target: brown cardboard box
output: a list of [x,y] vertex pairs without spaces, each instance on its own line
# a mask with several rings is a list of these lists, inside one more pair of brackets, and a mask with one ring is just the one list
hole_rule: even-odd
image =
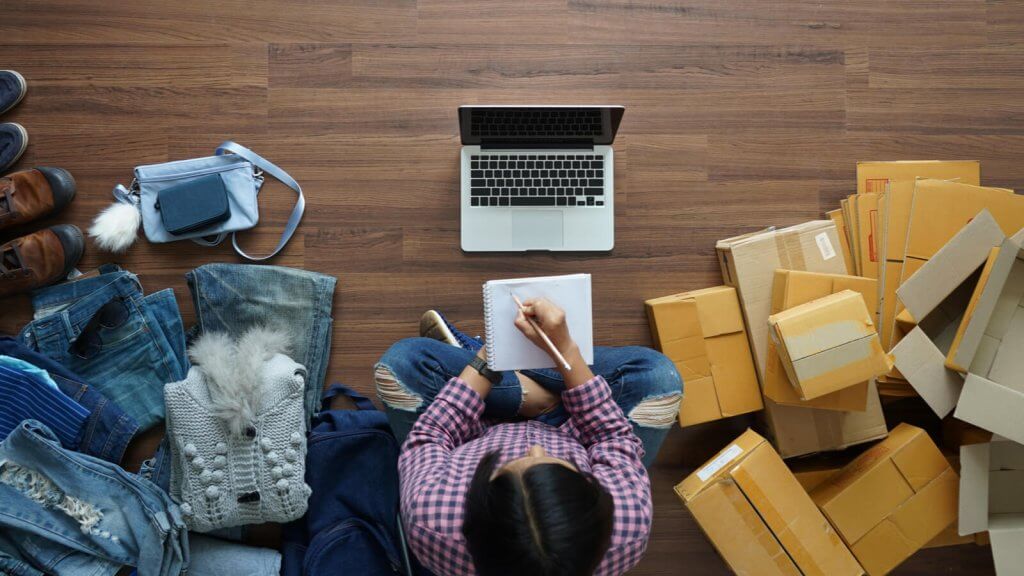
[[833,221],[836,226],[839,241],[846,266],[848,271],[852,271],[856,269],[853,259],[853,255],[851,250],[846,221],[843,214],[842,208],[826,212],[827,216]]
[[[764,373],[767,354],[767,321],[771,306],[771,289],[776,268],[838,274],[846,274],[845,263],[835,249],[839,240],[832,221],[814,221],[778,231],[771,230],[744,235],[717,242],[717,249],[725,283],[737,288],[759,376]],[[867,409],[863,412],[843,412],[779,405],[766,398],[764,416],[774,444],[780,454],[785,458],[829,450],[835,450],[885,437],[887,430],[876,388],[873,383],[869,388]]]
[[737,574],[828,576],[860,575],[864,573],[848,549],[765,439],[749,430],[675,487],[676,492],[730,568]]
[[[919,322],[892,350],[897,368],[939,417],[944,417],[955,407],[963,385],[962,377],[946,368],[945,362],[984,265],[994,247],[1001,246],[1006,239],[997,222],[987,210],[982,210],[910,278],[896,291],[911,317]],[[907,263],[915,261],[908,256]]]
[[[847,289],[855,291],[862,295],[869,309],[876,307],[877,285],[876,280],[854,276],[783,270],[776,270],[772,293],[772,315],[780,312]],[[769,337],[768,356],[764,386],[764,395],[779,404],[843,411],[864,411],[867,406],[868,381],[810,400],[802,400],[791,383],[773,342]]]
[[873,193],[864,193],[856,196],[856,203],[858,226],[858,250],[860,261],[861,276],[877,279],[879,275],[880,258],[879,253],[879,242],[881,231],[878,212],[880,195]]
[[861,294],[850,290],[845,290],[769,316],[770,332],[791,382],[802,399],[813,399],[858,384],[890,371],[891,361],[882,349],[875,329],[873,312],[869,311]]
[[959,533],[963,535],[989,530],[996,572],[1002,576],[1024,574],[1024,547],[1020,546],[1024,539],[1024,493],[1020,489],[1024,484],[1024,447],[1018,443],[996,438],[991,443],[975,444],[961,447],[960,514]]
[[861,245],[859,241],[860,235],[860,214],[857,203],[858,199],[858,195],[851,195],[847,197],[848,198],[840,203],[846,217],[848,235],[854,262],[856,275],[863,275]]
[[939,534],[957,518],[958,477],[936,446],[922,429],[901,423],[890,434],[888,438],[864,452],[837,474],[818,486],[811,494],[812,498],[847,543],[867,573],[871,575],[887,573]]
[[894,343],[892,339],[893,320],[899,311],[896,290],[900,284],[905,250],[907,230],[917,177],[945,180],[954,180],[964,184],[980,185],[980,163],[976,161],[895,161],[891,162],[857,162],[857,193],[886,193],[885,208],[880,214],[884,231],[884,242],[880,250],[883,264],[880,273],[880,300],[881,318],[879,324],[883,347],[888,351]]
[[645,305],[656,347],[673,361],[684,380],[686,397],[680,408],[679,421],[682,427],[763,409],[763,405],[749,345],[735,289],[727,286],[719,286],[646,301]]

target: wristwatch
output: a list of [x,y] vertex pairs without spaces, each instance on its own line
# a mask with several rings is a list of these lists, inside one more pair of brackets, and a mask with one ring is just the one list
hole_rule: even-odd
[[472,360],[470,361],[469,366],[476,370],[478,373],[493,384],[497,384],[501,382],[502,378],[502,373],[494,371],[488,368],[486,360],[478,356],[474,356]]

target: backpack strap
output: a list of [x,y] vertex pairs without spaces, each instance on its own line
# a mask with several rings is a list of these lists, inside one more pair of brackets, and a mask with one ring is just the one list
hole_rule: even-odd
[[232,233],[232,244],[236,252],[241,256],[252,261],[264,261],[276,256],[284,247],[294,234],[304,214],[305,202],[303,193],[299,184],[285,171],[251,150],[232,141],[224,141],[216,150],[215,155],[222,155],[230,153],[238,155],[266,173],[272,176],[293,190],[297,195],[296,203],[286,223],[285,228],[277,245],[269,255],[258,257],[251,256],[240,248],[237,241],[237,233]]
[[350,388],[340,383],[334,383],[323,394],[321,400],[322,407],[327,407],[332,399],[338,396],[345,396],[352,400],[355,404],[358,410],[369,411],[378,410],[369,399]]

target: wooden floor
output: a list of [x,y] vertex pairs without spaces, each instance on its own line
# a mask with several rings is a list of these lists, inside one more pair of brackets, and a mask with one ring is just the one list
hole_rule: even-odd
[[[958,158],[982,159],[984,184],[1024,188],[1024,5],[1011,0],[850,0],[842,3],[801,0],[236,0],[6,0],[0,20],[0,65],[19,70],[31,83],[27,99],[4,119],[24,123],[32,137],[21,166],[54,165],[70,169],[79,183],[78,199],[58,220],[85,226],[136,165],[210,154],[221,140],[235,139],[281,165],[302,183],[309,205],[300,232],[276,263],[338,276],[330,376],[369,391],[373,361],[396,339],[415,334],[423,309],[438,307],[471,332],[481,330],[481,281],[501,276],[592,272],[598,344],[650,344],[643,299],[720,283],[714,241],[769,225],[787,225],[820,216],[853,190],[856,160]],[[457,105],[471,103],[613,103],[627,106],[616,146],[617,244],[612,255],[468,255],[459,250]],[[721,574],[727,570],[673,495],[671,486],[750,422],[741,420],[673,432],[654,469],[656,524],[646,559],[634,575]],[[193,316],[182,274],[204,262],[238,262],[228,247],[204,249],[185,243],[158,246],[140,242],[128,255],[116,258],[89,247],[82,269],[113,260],[140,274],[147,290],[174,287],[187,323]],[[966,546],[919,553],[898,570],[902,574],[991,574],[990,549]],[[246,245],[268,248],[285,220],[290,198],[282,186],[267,187],[263,224]],[[26,298],[0,301],[0,330],[14,331],[31,316]]]

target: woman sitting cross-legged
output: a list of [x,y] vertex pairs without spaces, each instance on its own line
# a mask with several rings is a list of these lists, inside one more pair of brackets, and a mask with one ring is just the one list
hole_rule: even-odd
[[586,365],[566,326],[564,312],[547,300],[526,302],[515,324],[534,345],[546,346],[525,316],[530,316],[568,361],[573,369],[492,373],[474,359],[486,359],[486,347],[459,332],[436,312],[428,312],[421,323],[421,333],[435,338],[412,338],[393,344],[376,367],[376,387],[398,439],[404,442],[399,464],[403,517],[410,546],[421,562],[439,576],[502,575],[552,576],[619,575],[636,565],[645,550],[652,520],[650,485],[645,465],[651,463],[677,414],[682,395],[682,379],[669,359],[647,347],[595,348],[593,366]]

